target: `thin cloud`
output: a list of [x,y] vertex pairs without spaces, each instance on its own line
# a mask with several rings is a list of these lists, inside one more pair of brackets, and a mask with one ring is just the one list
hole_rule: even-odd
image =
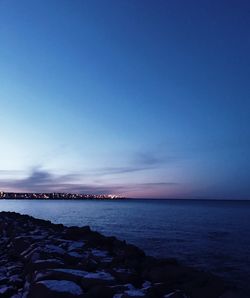
[[25,172],[21,170],[0,170],[0,176],[13,175],[19,174],[23,174]]
[[161,158],[161,157],[155,155],[155,154],[148,152],[138,152],[140,153],[136,153],[134,157],[134,162],[137,164],[146,166],[155,166],[160,164],[164,162],[165,162],[165,158]]
[[0,188],[5,191],[26,192],[59,192],[74,193],[97,194],[116,194],[125,193],[128,191],[148,188],[152,189],[162,187],[170,187],[179,184],[174,182],[161,182],[141,183],[137,184],[135,183],[120,185],[104,185],[100,183],[93,184],[79,183],[79,176],[74,174],[62,175],[58,176],[51,173],[47,171],[39,169],[34,169],[29,176],[21,179],[10,179],[0,180]]
[[31,173],[28,177],[20,179],[8,179],[0,181],[0,186],[2,189],[6,189],[19,192],[66,192],[89,193],[98,194],[102,193],[104,194],[113,192],[111,188],[104,186],[85,184],[75,182],[76,175],[64,175],[58,176],[54,175],[47,171],[35,169]]
[[149,152],[138,152],[132,157],[131,161],[128,166],[107,167],[99,168],[93,171],[95,175],[100,176],[116,174],[124,174],[137,172],[142,171],[146,171],[158,168],[167,163],[169,163],[176,159],[172,157],[168,157],[156,156],[156,154]]
[[[30,175],[24,178],[8,178],[0,180],[0,189],[19,192],[64,192],[75,193],[108,194],[114,193],[118,194],[133,190],[146,189],[168,188],[178,183],[172,182],[131,183],[121,184],[120,185],[109,183],[102,182],[102,177],[110,175],[120,175],[143,171],[149,171],[158,168],[167,163],[172,162],[173,158],[168,157],[168,158],[160,156],[150,152],[140,152],[133,155],[129,164],[125,166],[109,167],[98,168],[94,170],[86,170],[82,173],[76,174],[56,175],[48,171],[41,169],[41,166],[37,166],[32,168]],[[89,183],[84,183],[84,178],[91,177],[100,178],[98,182]],[[1,170],[0,174],[12,174],[16,177],[17,171],[7,171]]]

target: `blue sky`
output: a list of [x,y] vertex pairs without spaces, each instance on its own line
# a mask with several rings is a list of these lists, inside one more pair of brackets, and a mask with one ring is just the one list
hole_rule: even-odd
[[250,17],[250,5],[248,1],[120,1],[64,1],[2,0],[0,4],[0,168],[0,188],[4,190],[27,191],[69,191],[99,193],[112,193],[136,197],[223,198],[250,198],[250,132],[249,128],[250,92],[249,84],[250,70]]

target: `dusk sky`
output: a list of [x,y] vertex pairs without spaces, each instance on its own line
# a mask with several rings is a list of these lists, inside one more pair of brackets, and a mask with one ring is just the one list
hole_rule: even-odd
[[64,191],[71,192],[117,194],[130,197],[177,198],[250,199],[250,1],[248,0],[194,1],[190,0],[141,1],[51,0],[0,0],[0,191]]

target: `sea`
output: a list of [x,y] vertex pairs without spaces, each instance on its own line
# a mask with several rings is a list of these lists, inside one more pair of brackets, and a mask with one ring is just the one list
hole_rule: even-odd
[[0,200],[0,211],[14,211],[23,214],[28,214],[38,218],[49,220],[55,223],[62,223],[68,226],[82,226],[89,225],[93,230],[97,230],[105,235],[111,235],[136,245],[142,249],[149,255],[161,258],[175,258],[184,264],[215,273],[235,285],[241,288],[250,295],[250,201],[190,200],[178,200],[170,199],[166,200],[150,199],[126,199],[122,200],[90,200],[78,201],[10,200]]

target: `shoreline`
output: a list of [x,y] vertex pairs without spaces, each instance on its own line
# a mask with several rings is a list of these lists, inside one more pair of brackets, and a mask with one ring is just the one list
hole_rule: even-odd
[[0,213],[0,256],[0,297],[26,298],[95,297],[107,297],[122,298],[137,297],[156,298],[160,297],[175,298],[236,298],[245,297],[235,288],[212,274],[179,264],[176,259],[157,259],[153,257],[146,256],[142,250],[115,237],[108,237],[91,230],[88,226],[82,227],[67,227],[61,224],[54,224],[48,221],[12,212],[4,212]]
[[12,197],[6,198],[0,197],[0,201],[11,201],[15,200],[20,201],[27,201],[25,200],[34,201],[86,201],[113,201],[111,202],[120,201],[152,201],[168,201],[195,202],[212,202],[210,203],[217,202],[238,202],[236,203],[242,202],[246,202],[250,204],[250,199],[219,199],[213,198],[209,199],[197,198],[143,198],[123,197],[119,197],[111,199],[112,198],[45,198],[17,198],[19,197],[13,198]]

